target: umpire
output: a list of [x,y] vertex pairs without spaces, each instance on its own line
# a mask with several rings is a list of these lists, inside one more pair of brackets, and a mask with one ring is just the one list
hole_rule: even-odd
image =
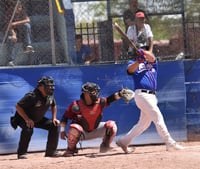
[[[15,116],[11,117],[11,124],[14,129],[16,129],[18,125],[22,128],[21,133],[17,151],[18,159],[26,159],[27,157],[27,152],[28,148],[33,132],[33,128],[40,128],[46,130],[48,130],[48,135],[46,148],[45,157],[54,157],[58,155],[56,151],[58,143],[59,133],[58,126],[60,122],[57,119],[57,111],[56,102],[54,96],[54,81],[52,77],[50,77],[42,76],[38,81],[37,87],[34,90],[27,93],[17,102],[16,107],[16,111]],[[51,108],[52,114],[52,120],[47,118],[43,115],[47,112],[49,108]]]

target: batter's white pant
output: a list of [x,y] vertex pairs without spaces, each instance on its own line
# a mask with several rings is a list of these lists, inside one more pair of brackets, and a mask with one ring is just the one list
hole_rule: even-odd
[[150,126],[150,125],[152,121],[155,125],[157,131],[160,136],[166,144],[171,144],[175,143],[175,142],[170,135],[166,126],[161,112],[157,104],[158,103],[156,95],[143,92],[142,93],[140,89],[136,89],[138,90],[135,90],[135,102],[138,107],[141,111],[140,112],[140,117],[138,123],[132,127],[132,129],[124,136],[119,139],[122,144],[128,146],[131,142],[133,140],[138,136],[141,134]]

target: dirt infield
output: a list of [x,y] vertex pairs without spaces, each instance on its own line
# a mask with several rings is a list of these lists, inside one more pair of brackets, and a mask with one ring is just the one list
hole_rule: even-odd
[[[54,158],[44,157],[44,152],[30,153],[28,155],[28,159],[18,160],[16,154],[0,155],[0,169],[62,169],[99,169],[200,169],[200,142],[182,142],[180,144],[186,147],[185,149],[180,151],[170,152],[165,151],[165,145],[153,145],[137,146],[135,152],[131,154],[124,154],[120,148],[115,145],[110,152],[104,153],[98,153],[99,149],[97,148],[88,148],[81,150],[79,150],[79,154],[77,156],[69,157],[62,157]],[[62,153],[62,149],[60,152]]]

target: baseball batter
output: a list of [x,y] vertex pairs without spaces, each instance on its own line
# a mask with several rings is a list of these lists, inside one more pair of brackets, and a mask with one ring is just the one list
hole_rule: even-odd
[[157,104],[156,90],[157,88],[157,70],[158,64],[156,59],[153,53],[149,51],[145,50],[144,44],[144,49],[140,48],[136,53],[137,56],[135,60],[129,60],[127,68],[127,73],[132,76],[135,85],[135,102],[137,106],[140,110],[140,115],[138,123],[134,126],[132,128],[124,137],[119,138],[115,143],[122,148],[125,153],[130,153],[135,150],[127,146],[135,139],[135,138],[141,134],[149,127],[152,122],[155,124],[157,132],[166,144],[167,150],[180,150],[184,148],[177,144],[170,135],[166,126],[162,115]]

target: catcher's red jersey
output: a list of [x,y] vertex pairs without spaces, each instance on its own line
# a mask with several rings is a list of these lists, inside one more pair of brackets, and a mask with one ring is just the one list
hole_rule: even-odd
[[65,113],[65,117],[68,119],[72,119],[72,123],[73,122],[80,124],[83,128],[84,130],[89,132],[94,130],[94,129],[98,127],[100,120],[101,122],[103,109],[109,105],[106,98],[100,98],[92,105],[85,105],[84,101],[83,100],[79,100],[72,102],[70,106],[68,108]]

